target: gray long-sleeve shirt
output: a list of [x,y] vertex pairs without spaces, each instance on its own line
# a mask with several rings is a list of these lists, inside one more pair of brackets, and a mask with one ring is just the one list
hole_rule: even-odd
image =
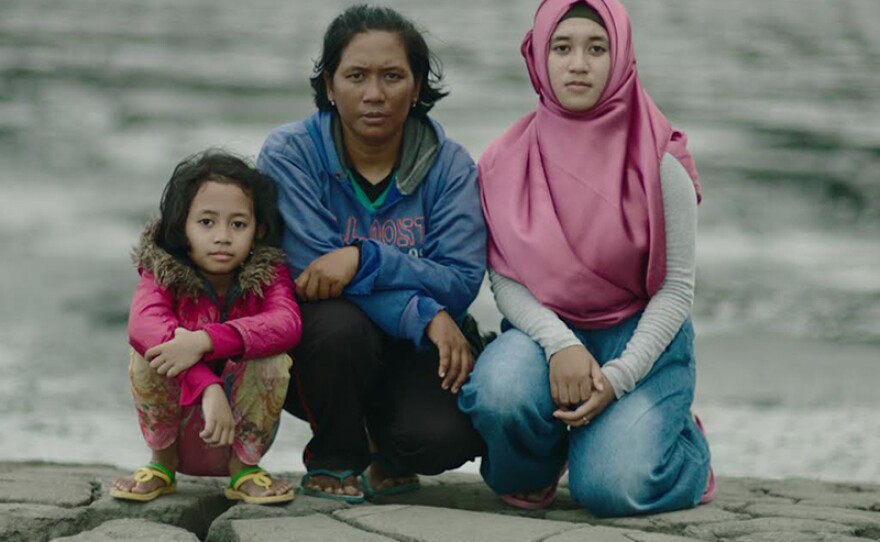
[[[660,289],[649,301],[633,334],[620,357],[606,363],[602,368],[603,374],[611,384],[618,398],[632,390],[647,373],[672,340],[691,311],[694,294],[695,260],[695,244],[697,221],[697,201],[693,183],[684,167],[671,154],[665,154],[659,166],[665,222],[667,261],[665,279]],[[572,331],[552,310],[542,305],[524,285],[489,269],[490,282],[499,310],[509,322],[541,345],[548,361],[553,354],[567,347],[581,344]]]

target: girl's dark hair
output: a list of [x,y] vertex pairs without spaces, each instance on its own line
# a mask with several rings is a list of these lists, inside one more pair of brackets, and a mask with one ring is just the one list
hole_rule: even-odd
[[210,181],[237,185],[252,199],[257,228],[254,245],[259,245],[279,247],[281,239],[280,220],[277,208],[277,191],[273,180],[260,172],[242,158],[218,149],[209,149],[186,158],[177,165],[164,189],[160,204],[160,226],[155,240],[158,246],[176,257],[186,258],[190,248],[185,232],[185,223],[192,201],[203,183]]
[[324,78],[325,73],[332,79],[341,61],[342,54],[355,35],[371,31],[383,31],[399,34],[404,45],[410,68],[413,73],[415,81],[421,83],[418,101],[411,113],[424,118],[436,102],[449,93],[441,90],[442,68],[438,59],[429,49],[422,34],[413,23],[394,10],[386,7],[370,6],[363,4],[347,8],[330,23],[324,35],[321,57],[315,62],[313,75],[310,82],[315,94],[315,103],[320,111],[331,111],[333,107],[328,99]]

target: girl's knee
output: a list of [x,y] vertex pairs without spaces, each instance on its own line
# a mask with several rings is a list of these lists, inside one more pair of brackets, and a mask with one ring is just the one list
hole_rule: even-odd
[[[600,444],[580,450],[579,457],[591,459],[584,461],[572,462],[569,484],[572,499],[597,516],[608,517],[664,512],[692,507],[695,503],[694,474],[707,469],[697,455],[684,449],[690,445],[679,439],[672,448],[664,447],[658,439],[645,438],[630,440],[622,439],[606,447]],[[607,438],[606,444],[615,439]]]
[[631,468],[617,469],[596,465],[587,467],[586,472],[577,472],[582,469],[572,469],[569,478],[569,488],[572,499],[597,517],[615,517],[639,514],[647,511],[652,501],[652,489],[649,475],[644,475]]
[[490,344],[477,360],[475,368],[469,380],[460,392],[459,405],[462,410],[473,416],[487,416],[499,421],[517,417],[525,410],[533,409],[542,410],[552,409],[552,401],[549,394],[548,371],[543,351],[540,346],[518,330],[511,330],[506,332]]
[[140,384],[155,383],[163,379],[157,372],[152,369],[146,359],[133,349],[131,349],[130,354],[129,374],[132,385],[137,386]]
[[236,378],[247,380],[254,379],[258,379],[268,383],[275,382],[287,382],[290,378],[290,370],[293,363],[291,358],[287,353],[263,358],[258,358],[240,362],[241,366],[240,370],[236,371],[240,375]]
[[525,413],[532,412],[549,415],[540,405],[545,402],[540,399],[541,391],[538,386],[520,385],[512,384],[505,387],[504,382],[490,381],[484,382],[470,382],[461,389],[459,400],[459,406],[461,410],[470,416],[478,427],[490,426],[502,426],[518,422]]
[[263,375],[274,380],[289,380],[290,374],[290,370],[293,364],[292,358],[287,353],[256,360],[260,365],[260,369]]
[[275,356],[255,359],[243,362],[244,366],[234,374],[230,401],[235,412],[244,419],[248,419],[265,429],[276,423],[283,406],[290,380],[290,368],[292,364],[291,357],[285,354]]
[[130,353],[129,378],[132,394],[137,404],[146,404],[155,405],[172,404],[176,405],[179,400],[180,387],[175,378],[169,378],[158,374],[141,355],[132,349]]

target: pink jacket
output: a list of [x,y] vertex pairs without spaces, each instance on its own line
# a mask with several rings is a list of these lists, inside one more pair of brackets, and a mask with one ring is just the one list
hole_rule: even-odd
[[215,348],[198,363],[177,377],[181,387],[181,405],[189,405],[198,400],[203,390],[212,383],[222,383],[210,366],[210,362],[225,360],[243,361],[276,355],[289,351],[298,344],[301,336],[300,310],[293,296],[293,283],[284,264],[284,254],[280,249],[259,246],[247,261],[224,299],[219,299],[211,287],[193,267],[175,258],[157,245],[154,241],[158,223],[154,221],[147,225],[133,254],[141,277],[133,297],[128,323],[129,343],[142,357],[148,349],[173,339],[175,328],[182,327],[191,331],[204,330],[210,337]]

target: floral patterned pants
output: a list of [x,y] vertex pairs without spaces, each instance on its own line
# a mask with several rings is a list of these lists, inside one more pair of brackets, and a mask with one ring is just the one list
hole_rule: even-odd
[[256,465],[272,444],[277,430],[290,376],[291,358],[286,354],[265,358],[237,362],[227,361],[220,376],[235,420],[235,436],[231,447],[213,448],[204,443],[198,435],[204,428],[205,423],[200,403],[184,407],[180,405],[180,387],[176,380],[158,374],[141,355],[132,350],[129,369],[131,389],[138,415],[140,427],[147,444],[153,450],[166,449],[177,440],[180,458],[179,471],[188,474],[206,476],[228,476],[228,462],[232,451],[245,465]]

